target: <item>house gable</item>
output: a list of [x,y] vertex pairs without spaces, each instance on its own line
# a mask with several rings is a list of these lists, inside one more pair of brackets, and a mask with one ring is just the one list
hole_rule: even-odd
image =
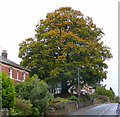
[[7,55],[2,53],[1,55],[3,55],[1,56],[0,57],[0,71],[1,71],[9,75],[10,77],[15,83],[24,81],[25,79],[29,77],[29,74],[30,70],[15,63],[16,62],[10,61],[11,60],[7,59],[7,56],[3,56],[4,55]]

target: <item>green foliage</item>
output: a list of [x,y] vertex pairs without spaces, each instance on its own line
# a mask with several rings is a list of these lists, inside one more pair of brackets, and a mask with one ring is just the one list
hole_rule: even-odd
[[24,115],[24,112],[20,109],[16,107],[14,108],[10,108],[9,110],[9,114],[10,116],[17,115]]
[[119,96],[116,96],[114,99],[115,103],[119,103]]
[[106,95],[106,91],[105,87],[101,86],[97,86],[95,90],[95,93],[98,95]]
[[71,100],[67,99],[61,99],[60,102],[69,102]]
[[97,99],[98,97],[98,101],[103,103],[107,102],[108,98],[107,96],[98,96]]
[[114,95],[112,91],[113,90],[106,90],[105,95],[111,99],[114,99]]
[[66,85],[67,80],[69,80],[77,78],[77,70],[79,66],[80,68],[80,74],[84,81],[84,83],[90,84],[90,85],[98,82],[106,78],[106,74],[107,74],[106,70],[108,67],[106,63],[105,64],[105,60],[110,59],[112,56],[110,52],[110,48],[105,45],[101,39],[102,38],[104,34],[102,31],[102,29],[97,27],[93,22],[92,18],[88,17],[84,17],[84,16],[80,11],[74,10],[70,7],[61,7],[53,12],[49,13],[46,15],[46,19],[42,20],[36,25],[36,30],[35,28],[36,33],[34,38],[29,38],[24,41],[20,43],[19,53],[19,57],[22,58],[21,65],[31,69],[31,75],[36,74],[40,77],[39,78],[46,81],[54,87],[58,82],[62,81],[63,87],[61,87],[67,90],[67,83]]
[[33,106],[29,100],[27,100],[20,98],[16,98],[16,101],[15,108],[10,108],[10,115],[31,115],[32,112],[33,114],[32,108],[33,110]]
[[19,116],[20,115],[33,115],[31,116],[36,115],[40,115],[39,109],[35,107],[33,107],[33,106],[29,100],[27,100],[20,98],[16,98],[16,103],[15,108],[10,108],[10,115],[13,115],[11,116],[15,115]]
[[16,84],[16,89],[17,95],[27,100],[31,100],[30,101],[35,108],[32,109],[35,110],[38,114],[37,110],[38,108],[40,113],[44,112],[49,105],[50,101],[52,100],[53,96],[49,93],[47,85],[45,82],[39,80],[37,76],[38,75],[34,75],[33,77],[28,80],[27,81]]
[[16,102],[15,100],[16,96],[15,88],[13,83],[9,76],[8,77],[5,73],[1,72],[3,73],[0,73],[0,78],[2,78],[2,107],[5,108],[9,108],[7,109],[12,108],[13,108]]
[[23,99],[19,98],[16,98],[16,105],[15,106],[21,110],[22,110],[24,115],[30,115],[30,111],[32,107],[32,105],[30,101],[28,100]]
[[112,91],[113,96],[115,96],[115,94],[112,88],[110,86],[111,93]]
[[58,97],[54,99],[52,104],[60,102],[69,102],[70,100],[66,98],[62,98]]
[[78,97],[77,97],[73,95],[68,98],[72,101],[78,101]]
[[32,90],[31,93],[32,95],[30,97],[31,102],[35,108],[36,107],[41,111],[39,112],[44,112],[45,110],[49,105],[49,99],[50,95],[46,90],[45,92],[46,88],[45,90],[39,88],[43,87],[41,86],[42,87],[37,87]]
[[31,113],[29,114],[34,115],[40,115],[39,109],[35,107],[34,106],[31,110]]
[[27,100],[29,100],[31,93],[30,95],[31,90],[38,86],[39,84],[40,86],[39,82],[40,82],[37,75],[32,76],[34,77],[28,78],[30,79],[24,82],[22,82],[15,84],[15,88],[17,93],[17,96],[21,96],[23,98]]
[[105,87],[101,86],[97,86],[96,90],[95,91],[96,94],[100,96],[106,96],[110,98],[110,99],[114,99],[114,95],[115,96],[113,91],[111,90],[106,90]]
[[2,74],[1,76],[2,72],[0,70],[0,110],[2,107]]

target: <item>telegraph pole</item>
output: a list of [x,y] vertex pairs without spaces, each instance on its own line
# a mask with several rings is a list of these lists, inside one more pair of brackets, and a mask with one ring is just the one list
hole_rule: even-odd
[[80,84],[79,71],[79,67],[78,69],[78,108],[80,108]]

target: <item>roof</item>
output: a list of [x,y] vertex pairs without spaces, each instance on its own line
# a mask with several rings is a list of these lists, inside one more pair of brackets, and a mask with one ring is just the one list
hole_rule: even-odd
[[0,56],[0,62],[3,63],[16,67],[27,71],[31,71],[25,67],[21,66],[18,64],[17,64],[14,62],[2,56]]

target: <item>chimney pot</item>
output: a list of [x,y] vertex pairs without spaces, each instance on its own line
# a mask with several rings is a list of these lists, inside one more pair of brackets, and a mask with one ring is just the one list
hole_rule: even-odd
[[7,51],[8,50],[3,50],[1,55],[6,58],[7,58],[7,54],[8,56]]

